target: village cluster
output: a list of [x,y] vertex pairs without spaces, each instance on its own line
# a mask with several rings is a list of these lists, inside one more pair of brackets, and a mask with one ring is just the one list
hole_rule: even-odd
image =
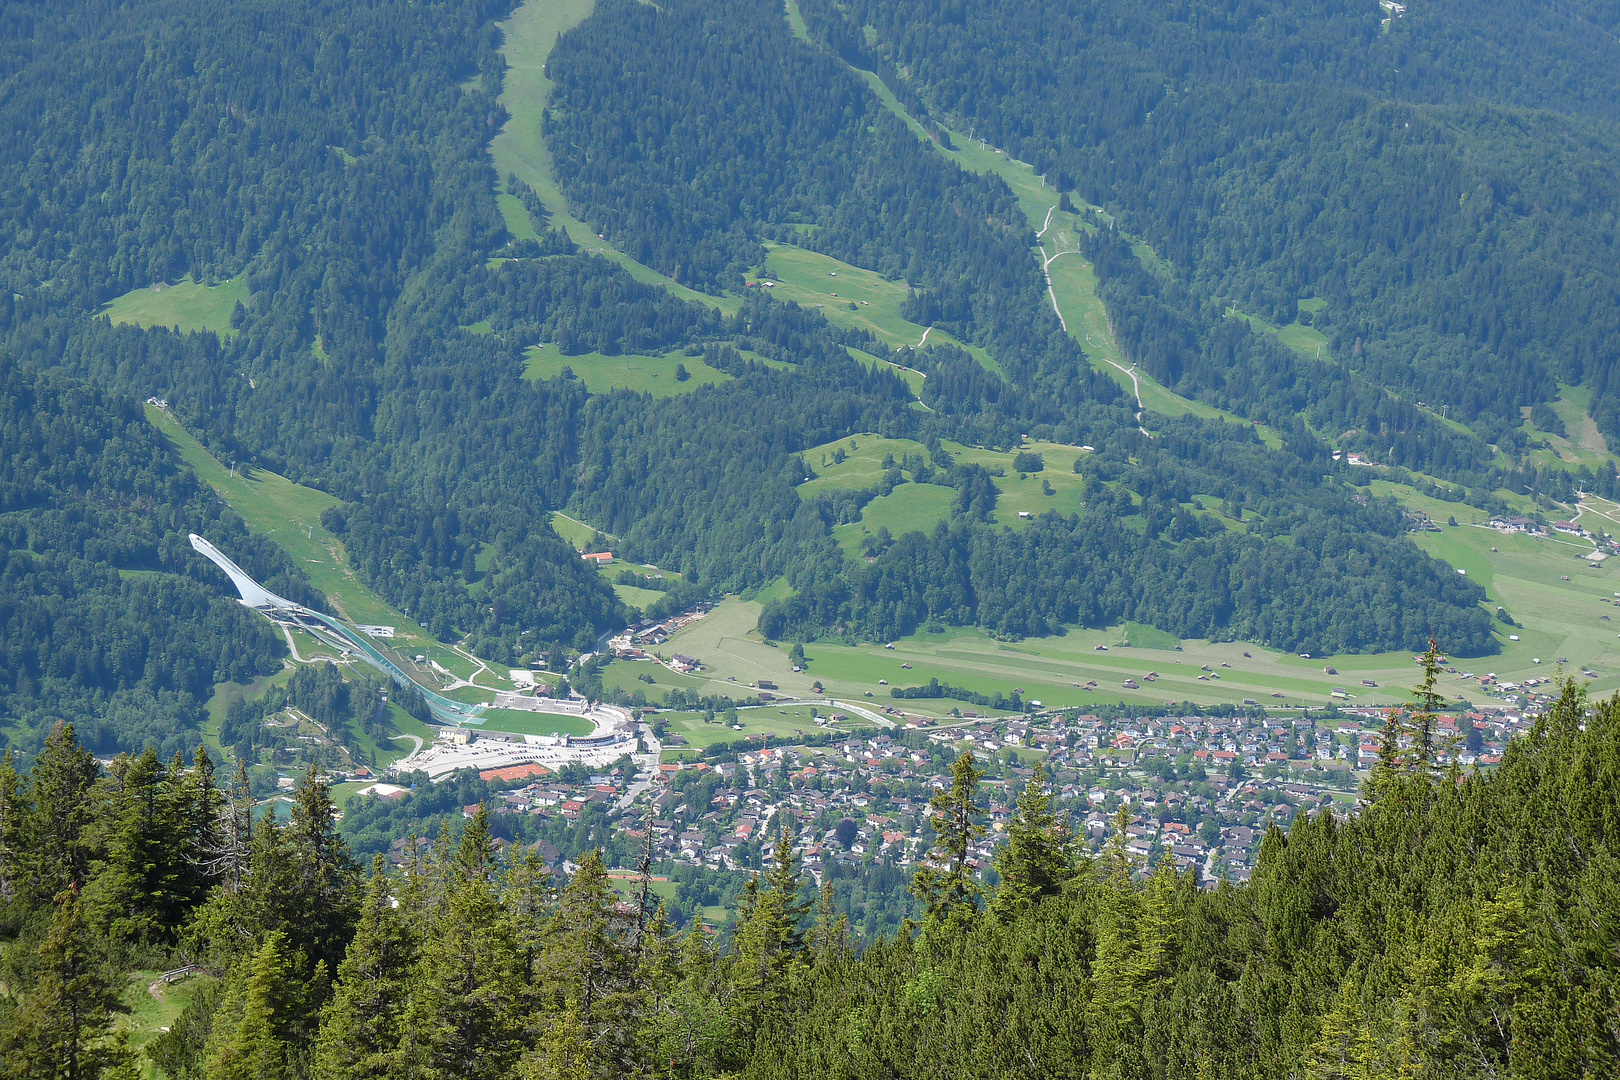
[[[1363,715],[1272,717],[1109,719],[1075,713],[979,720],[965,725],[856,734],[825,745],[752,745],[659,764],[652,775],[623,767],[574,776],[572,782],[538,764],[483,772],[483,779],[519,783],[501,796],[508,810],[576,821],[594,806],[640,847],[650,831],[654,863],[741,870],[760,867],[783,826],[791,822],[804,866],[818,877],[832,861],[912,867],[928,856],[928,799],[949,782],[950,765],[969,746],[988,770],[979,794],[988,814],[988,830],[972,856],[986,866],[1037,756],[1044,761],[1057,806],[1066,811],[1082,848],[1096,853],[1111,839],[1125,810],[1125,844],[1143,867],[1171,859],[1181,869],[1197,867],[1205,884],[1247,878],[1267,827],[1290,824],[1298,815],[1348,814],[1365,771],[1377,759],[1384,715],[1369,710]],[[1520,711],[1486,709],[1442,719],[1436,739],[1462,766],[1497,764],[1512,736],[1531,723]]]

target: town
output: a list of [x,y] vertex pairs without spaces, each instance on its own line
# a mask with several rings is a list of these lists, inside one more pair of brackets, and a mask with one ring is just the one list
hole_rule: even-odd
[[[988,828],[970,854],[975,868],[986,868],[1038,760],[1043,766],[1058,809],[1067,817],[1081,853],[1095,855],[1111,842],[1122,843],[1142,873],[1169,862],[1207,887],[1248,880],[1267,829],[1326,813],[1343,818],[1356,811],[1359,788],[1379,756],[1387,714],[1374,710],[1321,709],[1280,717],[1254,707],[1210,715],[1137,716],[1065,711],[937,723],[915,716],[908,725],[779,741],[756,736],[697,750],[623,756],[611,766],[520,764],[482,770],[493,807],[551,836],[586,835],[617,857],[627,876],[642,857],[659,876],[743,877],[762,868],[783,828],[791,828],[801,865],[819,881],[890,868],[901,883],[930,856],[929,798],[949,783],[951,764],[970,750],[985,773],[978,792]],[[1535,710],[1484,708],[1438,718],[1439,765],[1487,769],[1499,763],[1509,741],[1534,723]],[[543,839],[531,845],[559,869],[582,853]],[[660,728],[660,709],[641,711],[642,749]],[[393,801],[409,797],[407,777],[370,791]],[[402,841],[394,843],[394,861],[409,857]]]

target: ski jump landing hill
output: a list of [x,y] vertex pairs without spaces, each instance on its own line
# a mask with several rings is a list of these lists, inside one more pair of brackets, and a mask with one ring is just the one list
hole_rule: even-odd
[[[386,674],[401,688],[422,695],[435,722],[449,727],[471,729],[461,732],[441,731],[438,738],[392,766],[396,772],[425,771],[433,780],[466,768],[489,769],[524,764],[542,764],[554,770],[572,762],[604,767],[626,754],[635,755],[638,733],[628,711],[612,705],[530,698],[508,692],[497,696],[498,707],[580,716],[591,721],[594,731],[588,736],[514,736],[496,733],[480,739],[475,731],[483,726],[485,705],[457,702],[419,684],[357,630],[330,616],[295,603],[264,588],[206,539],[191,533],[191,546],[221,569],[239,591],[241,604],[260,612],[282,628],[299,628],[346,654],[355,654]],[[657,751],[637,763],[649,770],[657,766]]]
[[189,534],[191,546],[221,569],[229,578],[238,591],[243,605],[258,611],[280,625],[296,627],[345,652],[357,655],[389,676],[397,686],[420,694],[434,719],[440,723],[459,727],[470,723],[476,725],[486,706],[459,702],[441,695],[417,682],[370,642],[363,634],[332,617],[288,600],[264,588],[206,539],[196,534]]

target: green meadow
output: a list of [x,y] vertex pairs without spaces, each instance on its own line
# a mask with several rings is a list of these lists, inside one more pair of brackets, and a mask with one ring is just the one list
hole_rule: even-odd
[[235,334],[230,324],[236,303],[248,301],[247,276],[242,275],[221,284],[210,286],[193,281],[189,275],[179,283],[156,290],[150,287],[133,290],[109,302],[100,311],[115,324],[132,324],[143,328],[172,327],[181,331],[212,332],[224,339]]
[[[619,661],[602,670],[604,685],[611,689],[622,689],[631,695],[640,689],[652,701],[660,700],[671,689],[701,690],[709,685],[710,679],[705,675],[683,675],[653,661]],[[669,654],[662,646],[657,651]]]
[[[576,550],[583,552],[597,534],[596,529],[559,511],[551,514],[551,524],[554,531],[574,546]],[[610,535],[604,534],[605,538],[609,540],[615,539]]]
[[143,970],[130,973],[128,983],[118,997],[124,1010],[116,1017],[115,1030],[127,1037],[129,1049],[136,1052],[140,1076],[160,1075],[140,1052],[158,1035],[169,1030],[194,997],[217,981],[214,977],[199,973],[165,984],[156,981],[163,972],[156,970]]
[[[657,714],[669,730],[685,740],[685,745],[665,748],[663,758],[670,761],[720,742],[728,742],[755,736],[765,736],[772,740],[788,741],[798,736],[828,729],[828,725],[817,725],[813,713],[824,719],[838,710],[830,705],[799,705],[783,706],[766,705],[739,709],[736,727],[726,725],[721,714],[711,723],[705,723],[703,712],[670,712]],[[856,719],[830,728],[835,731],[855,727],[872,727],[870,723]]]
[[[1332,701],[1335,687],[1349,692],[1340,705],[1385,707],[1406,701],[1417,672],[1410,653],[1302,658],[1249,644],[1176,639],[1151,627],[1126,625],[1102,629],[1075,629],[1061,636],[1003,643],[973,629],[952,628],[940,633],[919,633],[884,649],[884,643],[806,642],[807,671],[792,673],[786,643],[767,644],[754,628],[762,605],[734,598],[724,602],[710,616],[672,638],[661,651],[679,651],[704,661],[703,692],[740,694],[738,687],[762,678],[776,683],[783,694],[814,698],[819,681],[828,700],[846,700],[874,707],[890,704],[907,713],[941,718],[952,710],[986,712],[950,699],[891,699],[890,688],[925,684],[931,679],[984,694],[1019,692],[1050,707],[1084,707],[1117,702],[1235,704],[1248,700],[1273,708],[1321,706]],[[1520,658],[1511,654],[1461,663],[1464,671],[1494,671],[1507,678]],[[1443,691],[1478,701],[1492,700],[1480,685],[1449,674],[1442,679]],[[1519,674],[1552,674],[1552,662],[1532,666],[1528,648]],[[616,663],[609,670],[649,666]],[[1598,683],[1598,691],[1617,682],[1610,678]]]
[[767,268],[771,275],[771,294],[778,299],[794,301],[803,307],[818,309],[831,322],[867,331],[894,348],[916,348],[932,343],[950,343],[972,354],[983,366],[1000,374],[1000,367],[983,349],[965,344],[941,331],[912,323],[900,314],[909,291],[906,284],[807,249],[775,243],[767,243]]
[[1532,451],[1531,457],[1538,465],[1576,469],[1584,464],[1596,471],[1606,462],[1620,460],[1610,451],[1605,439],[1588,413],[1592,395],[1591,388],[1566,385],[1561,385],[1558,399],[1550,405],[1564,425],[1565,435],[1558,435],[1538,429],[1530,419],[1530,407],[1523,407],[1524,419],[1522,428],[1533,442],[1546,442],[1547,448]]
[[516,196],[503,191],[497,194],[497,204],[508,232],[516,240],[539,240],[539,234],[528,210]]
[[[660,356],[629,354],[610,356],[595,352],[569,356],[563,356],[554,344],[530,347],[526,352],[525,377],[532,380],[550,380],[568,369],[583,381],[591,393],[602,393],[619,389],[648,393],[656,397],[669,397],[730,380],[731,376],[711,367],[698,358],[676,353]],[[688,376],[684,381],[678,377],[677,366],[683,366]]]
[[614,583],[612,586],[617,596],[628,606],[640,609],[645,609],[663,597],[664,593],[654,590]]
[[[999,494],[993,520],[1018,530],[1049,510],[1065,516],[1083,513],[1083,483],[1072,467],[1085,452],[1074,446],[1036,441],[1028,442],[1020,449],[1041,454],[1044,467],[1039,473],[1019,474],[1014,465],[1016,454],[966,446],[946,441],[943,446],[958,460],[981,465],[990,471]],[[807,498],[822,490],[863,490],[877,487],[884,474],[883,460],[890,455],[898,462],[909,454],[927,459],[926,447],[916,441],[859,435],[806,450],[803,456],[817,476],[799,487],[800,495]],[[895,536],[914,530],[929,533],[938,522],[948,520],[955,490],[941,485],[908,482],[866,504],[860,521],[837,526],[835,532],[846,553],[855,554],[865,538],[884,526]],[[838,450],[845,454],[843,462],[835,459]]]
[[[660,674],[655,683],[724,693],[761,678],[776,682],[783,692],[812,697],[817,680],[828,694],[938,716],[961,704],[946,700],[889,701],[890,687],[923,684],[930,678],[985,694],[1018,690],[1051,706],[1082,706],[1116,701],[1240,703],[1246,699],[1271,707],[1321,706],[1343,689],[1342,705],[1383,707],[1404,702],[1416,676],[1411,653],[1301,657],[1249,644],[1177,640],[1155,628],[1130,624],[1104,629],[1075,629],[1057,637],[1002,643],[969,628],[918,634],[884,650],[881,643],[807,642],[808,670],[794,674],[785,643],[768,643],[755,630],[762,602],[732,598],[663,647],[700,658],[708,670],[695,677]],[[1502,703],[1500,694],[1463,675],[1495,674],[1501,682],[1570,673],[1597,695],[1620,690],[1620,568],[1592,568],[1584,558],[1591,546],[1566,540],[1500,534],[1459,514],[1459,526],[1413,536],[1421,548],[1469,575],[1487,591],[1486,611],[1503,606],[1516,624],[1496,623],[1497,655],[1454,661],[1455,671],[1441,676],[1442,692],[1478,703]],[[871,458],[906,447],[874,439],[840,467],[851,487],[873,472]],[[909,487],[921,491],[930,485],[907,485],[872,505],[887,515],[908,509],[897,497]],[[1620,506],[1587,500],[1590,515],[1611,514],[1620,532]],[[884,522],[921,528],[930,511]],[[839,538],[852,551],[864,534],[843,526]],[[841,479],[831,466],[817,484],[835,484]],[[652,665],[613,665],[639,671]]]
[[1616,613],[1615,593],[1620,590],[1620,567],[1594,570],[1584,557],[1593,547],[1564,538],[1534,538],[1523,535],[1504,535],[1482,525],[1462,524],[1434,533],[1415,534],[1414,540],[1427,552],[1453,565],[1486,589],[1492,612],[1500,604],[1519,626],[1497,626],[1503,649],[1500,655],[1457,663],[1475,672],[1495,672],[1501,679],[1518,681],[1528,676],[1551,676],[1560,657],[1568,659],[1562,667],[1566,673],[1578,675],[1584,666],[1599,674],[1598,680],[1585,680],[1596,694],[1620,690],[1620,613]]
[[[1328,356],[1329,342],[1327,337],[1315,328],[1296,321],[1284,326],[1279,326],[1260,317],[1240,311],[1234,307],[1227,310],[1228,317],[1243,319],[1255,331],[1272,335],[1303,358],[1310,359],[1322,359]],[[1314,311],[1326,306],[1325,301],[1301,301],[1301,305],[1311,305],[1302,309]]]
[[883,528],[896,537],[912,531],[931,532],[938,523],[948,520],[956,493],[954,489],[934,484],[905,483],[887,495],[874,499],[865,507],[860,521],[835,526],[834,533],[846,554],[853,556],[859,553],[862,541]]

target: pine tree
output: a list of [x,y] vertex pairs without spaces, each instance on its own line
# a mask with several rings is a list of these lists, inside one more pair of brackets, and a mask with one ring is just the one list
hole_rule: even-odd
[[1363,797],[1369,802],[1376,802],[1386,794],[1397,782],[1406,769],[1400,745],[1401,724],[1394,708],[1385,711],[1385,718],[1381,733],[1379,754]]
[[314,1076],[319,1080],[382,1080],[396,1074],[402,1030],[401,1021],[411,967],[417,950],[402,913],[396,908],[382,856],[375,857],[358,925],[339,970],[332,999],[323,1012],[316,1051]]
[[798,925],[797,876],[791,865],[791,846],[787,850],[788,865],[785,871],[779,863],[773,865],[771,887],[754,890],[753,901],[746,914],[739,914],[730,958],[731,980],[740,1008],[748,1014],[749,1022],[757,1027],[768,1013],[773,1013],[782,1006],[799,959],[798,952],[802,938]]
[[1491,899],[1479,905],[1468,958],[1458,968],[1435,1007],[1450,1020],[1441,1048],[1463,1059],[1489,1064],[1487,1068],[1502,1073],[1512,1073],[1516,1009],[1526,981],[1526,904],[1524,894],[1516,883],[1508,883]]
[[635,921],[633,912],[623,911],[608,881],[599,851],[588,852],[562,892],[540,963],[541,980],[550,1013],[574,1007],[594,1052],[609,1061],[623,1061],[634,1038],[626,1019],[635,1010],[634,957],[629,937]]
[[96,912],[93,922],[105,927],[118,940],[152,942],[181,921],[177,892],[182,869],[178,838],[169,811],[170,775],[152,747],[131,759],[120,756],[107,778],[112,788],[107,812],[110,817],[106,856],[86,891],[87,904]]
[[677,969],[678,976],[670,993],[648,1015],[645,1025],[655,1069],[676,1077],[707,1077],[723,1071],[725,1065],[738,1063],[733,1060],[741,1048],[737,1015],[723,1003],[720,960],[710,934],[701,920],[695,920],[680,942]]
[[495,849],[489,826],[489,814],[486,804],[480,803],[474,815],[465,823],[455,857],[455,865],[460,874],[468,881],[490,881],[495,868]]
[[1134,861],[1128,847],[1128,831],[1131,821],[1129,810],[1123,805],[1112,818],[1113,830],[1104,846],[1098,865],[1101,877],[1118,891],[1128,886],[1134,869]]
[[556,894],[551,882],[551,871],[534,851],[514,845],[509,850],[506,864],[501,877],[500,893],[504,907],[511,918],[524,956],[531,957],[538,952],[546,935],[546,923]]
[[299,896],[295,898],[301,910],[292,940],[314,960],[325,962],[331,970],[341,961],[357,915],[359,895],[359,872],[336,826],[334,810],[326,783],[313,763],[295,790],[291,817],[285,834],[291,849]]
[[1005,922],[1028,910],[1041,900],[1059,895],[1074,878],[1073,838],[1067,826],[1051,808],[1052,800],[1042,764],[1037,761],[1030,779],[1018,799],[1017,812],[1009,826],[1007,839],[997,851],[995,865],[1002,880],[990,905],[991,912]]
[[1304,1067],[1307,1080],[1371,1080],[1376,1056],[1372,1040],[1372,1027],[1361,1007],[1359,986],[1354,972],[1343,983],[1332,1007],[1323,1018],[1318,1036],[1312,1045]]
[[600,1065],[589,1040],[577,1007],[571,1002],[562,1013],[555,1017],[545,1032],[536,1053],[525,1060],[519,1074],[520,1080],[591,1080],[599,1074]]
[[771,864],[767,871],[765,883],[768,890],[779,898],[778,907],[781,945],[785,950],[796,953],[802,948],[804,935],[802,921],[810,906],[800,897],[803,881],[794,849],[795,833],[790,823],[785,823],[775,845]]
[[530,1005],[530,981],[518,948],[515,931],[486,882],[472,881],[456,889],[433,924],[410,976],[396,1076],[427,1080],[505,1080],[522,1054]]
[[[211,800],[216,819],[213,826],[202,831],[206,838],[199,852],[199,867],[205,880],[218,883],[227,892],[233,894],[239,889],[250,865],[252,839],[252,810],[255,802],[251,796],[245,763],[238,761],[228,792]],[[208,761],[206,754],[200,751],[200,761]]]
[[23,795],[22,784],[14,765],[11,751],[7,750],[0,764],[0,910],[9,910],[26,883],[27,870],[24,847],[27,837],[28,807]]
[[1432,636],[1421,659],[1424,677],[1419,687],[1412,692],[1413,714],[1409,720],[1414,770],[1420,774],[1429,775],[1437,769],[1438,748],[1435,741],[1436,714],[1445,708],[1446,701],[1436,688],[1441,661],[1437,643]]
[[180,867],[175,886],[177,904],[185,911],[193,908],[204,900],[215,879],[209,868],[213,853],[219,850],[223,839],[221,830],[224,798],[216,784],[214,764],[205,745],[199,745],[195,750],[191,768],[182,771],[178,752],[171,770],[171,803],[167,815],[173,823]]
[[229,990],[216,1017],[205,1052],[206,1074],[213,1080],[291,1080],[295,1075],[288,1038],[296,1024],[299,1003],[298,985],[284,933],[271,932]]
[[82,886],[87,881],[95,847],[89,831],[97,811],[92,793],[101,769],[94,756],[78,745],[72,724],[59,724],[54,727],[30,772],[28,798],[32,805],[25,849],[28,853],[30,886],[38,900],[45,901],[72,885]]
[[811,936],[811,951],[817,966],[836,964],[848,957],[848,919],[836,909],[833,883],[830,875],[824,877],[816,906],[816,917]]
[[665,906],[661,901],[637,937],[635,982],[640,998],[641,1018],[656,1015],[665,1007],[672,992],[679,979],[679,956]]
[[7,1028],[4,1038],[5,1075],[23,1080],[109,1080],[134,1074],[129,1049],[114,1028],[115,1014],[123,1010],[118,997],[119,984],[103,953],[103,940],[86,924],[77,888],[70,887],[57,896],[51,926],[39,952],[38,980],[16,1008],[16,1022]]
[[[642,857],[638,866],[637,889],[637,921],[635,945],[638,952],[643,948],[643,936],[646,929],[646,920],[650,913],[652,874],[652,860],[654,848],[654,833],[649,819],[644,821],[645,838]],[[662,902],[657,907],[662,914]]]
[[1173,976],[1179,949],[1181,918],[1176,893],[1179,880],[1172,861],[1163,860],[1146,884],[1141,896],[1138,940],[1139,944],[1132,970],[1132,976],[1139,991],[1146,992],[1156,984]]
[[959,756],[953,766],[951,787],[932,796],[930,806],[936,838],[930,864],[923,867],[914,874],[912,892],[923,902],[929,920],[962,920],[974,914],[982,890],[969,863],[969,853],[974,843],[984,834],[985,828],[980,819],[982,812],[974,800],[978,782],[984,772],[977,768],[972,752],[968,751]]

